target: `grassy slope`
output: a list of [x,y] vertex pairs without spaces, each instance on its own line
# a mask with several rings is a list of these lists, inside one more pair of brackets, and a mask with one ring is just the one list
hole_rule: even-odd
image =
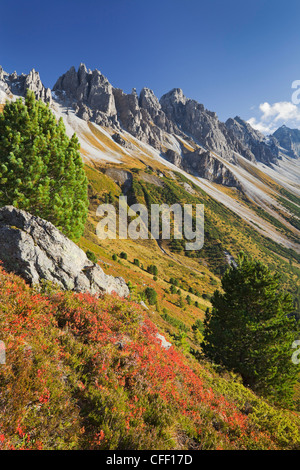
[[[282,287],[292,293],[295,299],[295,309],[299,309],[300,287],[300,276],[299,255],[262,236],[234,213],[193,185],[178,173],[175,180],[165,172],[163,180],[164,188],[145,181],[143,169],[132,170],[134,183],[132,189],[128,194],[129,203],[140,202],[147,204],[156,203],[205,203],[205,246],[199,253],[190,253],[186,257],[181,245],[174,246],[165,242],[161,244],[167,254],[162,253],[155,240],[127,240],[99,241],[94,232],[98,220],[94,215],[98,204],[102,203],[110,192],[116,208],[121,190],[119,186],[102,173],[103,168],[87,166],[86,170],[90,183],[90,196],[91,200],[89,222],[85,234],[80,243],[83,248],[93,250],[100,259],[107,274],[120,275],[133,284],[131,296],[138,301],[143,299],[143,292],[146,286],[153,287],[158,295],[157,306],[150,306],[151,317],[156,325],[160,327],[169,340],[186,352],[191,348],[195,351],[199,351],[199,340],[191,327],[198,319],[203,320],[206,308],[210,306],[209,298],[220,285],[219,277],[226,268],[227,262],[224,254],[225,250],[235,256],[242,250],[256,258],[261,259],[273,270],[282,273]],[[158,266],[158,274],[156,282],[146,269],[151,264]],[[170,293],[170,278],[177,278],[179,293]],[[128,259],[112,260],[112,255],[123,251],[127,253]],[[183,188],[184,183],[192,185],[194,191],[192,195]],[[161,167],[157,172],[153,168],[148,173],[154,177],[161,173]],[[295,401],[300,399],[300,388],[296,387]],[[133,264],[134,258],[139,258],[140,268]],[[191,303],[186,301],[188,295],[191,299]]]
[[[219,284],[218,269],[225,269],[225,259],[221,255],[225,249],[235,255],[241,248],[257,257],[261,257],[272,266],[281,266],[286,286],[291,286],[298,272],[297,260],[291,255],[292,265],[288,261],[289,252],[284,250],[277,256],[275,248],[230,211],[200,191],[191,195],[184,190],[182,177],[177,174],[177,181],[164,177],[165,188],[155,186],[141,178],[138,171],[133,172],[135,182],[130,197],[162,202],[167,188],[168,199],[185,202],[205,202],[207,215],[206,234],[212,247],[192,259],[164,244],[167,255],[162,253],[156,242],[151,240],[133,242],[129,240],[99,241],[95,234],[97,219],[94,214],[97,206],[109,196],[117,203],[121,188],[97,168],[86,167],[90,185],[90,213],[85,234],[79,243],[83,248],[94,251],[106,273],[123,277],[132,284],[131,300],[121,300],[113,296],[96,299],[86,295],[47,290],[43,295],[37,294],[14,275],[0,274],[0,330],[7,349],[7,364],[0,367],[0,448],[51,449],[268,449],[278,448],[298,449],[300,445],[300,421],[297,412],[278,410],[243,387],[238,377],[222,370],[217,373],[212,365],[204,361],[198,362],[190,350],[198,351],[202,332],[193,331],[192,326],[198,319],[202,319],[209,302],[208,298]],[[158,294],[158,304],[144,309],[138,303],[146,286],[153,286]],[[173,345],[168,351],[164,350],[155,336],[157,327]],[[176,278],[181,294],[170,294],[170,277]],[[152,263],[158,267],[157,281],[145,270]],[[112,254],[126,251],[128,259],[112,260]],[[134,258],[138,258],[143,266],[133,265]],[[187,294],[191,296],[192,306],[186,300]]]
[[175,347],[166,350],[161,347],[151,315],[134,302],[107,295],[99,299],[86,294],[78,294],[47,290],[42,296],[31,289],[20,278],[0,271],[0,324],[1,336],[6,345],[7,363],[0,367],[0,449],[233,449],[300,449],[300,420],[296,413],[276,409],[257,397],[239,383],[238,379],[228,374],[219,376],[208,363],[200,365],[193,357],[187,357]]
[[[105,263],[105,271],[110,274],[119,274],[136,286],[135,292],[140,292],[147,284],[158,291],[160,310],[166,308],[169,312],[190,325],[195,318],[202,318],[205,310],[209,304],[207,300],[219,284],[219,276],[223,273],[227,265],[225,250],[235,256],[242,250],[256,258],[262,259],[273,269],[281,272],[283,287],[289,290],[296,296],[300,285],[299,255],[275,243],[259,234],[238,216],[195,186],[193,194],[189,194],[182,185],[187,182],[181,174],[176,174],[176,180],[170,178],[166,172],[163,179],[163,188],[145,181],[143,174],[140,170],[133,171],[133,189],[127,194],[129,203],[138,202],[144,203],[148,206],[152,203],[201,203],[205,204],[205,241],[203,249],[198,252],[185,253],[182,244],[162,242],[162,246],[168,255],[163,254],[155,240],[127,240],[99,241],[94,231],[98,220],[95,215],[97,206],[103,202],[109,193],[116,208],[118,207],[118,198],[121,193],[120,187],[101,172],[102,168],[86,167],[90,185],[90,215],[85,234],[80,243],[85,250],[90,249]],[[177,294],[169,295],[170,278],[177,278],[183,299],[189,294],[193,302],[198,301],[200,309],[185,303],[184,308],[176,308],[179,299]],[[151,263],[158,266],[158,278],[156,282],[145,270]],[[127,260],[112,261],[112,255],[124,251],[129,255]],[[138,258],[143,269],[133,265],[134,258]],[[191,294],[189,288],[198,293],[198,296]],[[149,172],[155,177],[156,171]]]
[[[47,290],[44,295],[37,294],[15,276],[0,272],[0,330],[7,349],[7,364],[0,367],[0,448],[55,449],[111,449],[118,448],[173,449],[260,449],[277,448],[300,449],[300,420],[297,412],[279,410],[263,401],[241,385],[239,378],[225,371],[217,374],[212,364],[197,361],[189,350],[199,351],[199,331],[196,335],[191,326],[204,316],[205,309],[210,306],[209,297],[220,284],[219,277],[226,268],[225,250],[235,256],[241,249],[266,263],[273,269],[282,273],[283,286],[297,296],[299,291],[299,255],[260,235],[239,217],[177,173],[175,181],[163,166],[144,156],[140,159],[126,157],[127,164],[118,165],[133,172],[134,184],[129,196],[131,201],[165,203],[205,203],[206,220],[204,249],[188,258],[178,243],[163,243],[164,254],[155,241],[99,241],[95,233],[96,222],[95,209],[109,196],[117,206],[121,188],[102,172],[102,168],[91,163],[86,168],[89,181],[90,211],[85,233],[80,242],[81,248],[93,251],[107,274],[120,275],[131,282],[131,300],[122,300],[109,295],[97,300],[91,296]],[[277,200],[291,212],[290,223],[298,228],[299,199],[274,184],[272,180],[261,174],[261,181],[283,195]],[[257,208],[241,194],[228,188],[221,189],[247,204],[263,218],[270,221],[286,235],[293,236],[288,229]],[[153,287],[158,293],[158,305],[143,309],[139,303],[146,285]],[[97,148],[103,141],[102,150],[108,147],[120,155],[120,149],[91,125],[90,129],[94,136],[93,145]],[[174,346],[165,352],[155,337],[157,326]],[[151,175],[158,176],[159,172],[164,172],[163,187],[151,182]],[[170,294],[170,277],[176,278],[180,293]],[[153,263],[158,267],[157,281],[145,269]],[[128,259],[112,261],[112,255],[123,251],[128,254]],[[184,189],[183,183],[193,186],[193,195]],[[141,267],[133,265],[134,258],[140,259]],[[188,294],[192,300],[190,305],[185,298]]]

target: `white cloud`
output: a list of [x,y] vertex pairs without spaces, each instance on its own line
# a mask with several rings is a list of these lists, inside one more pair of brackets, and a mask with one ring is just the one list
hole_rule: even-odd
[[270,134],[274,132],[278,126],[275,126],[275,128],[272,122],[270,125],[264,124],[261,122],[257,122],[256,118],[252,117],[247,122],[255,129],[264,134]]
[[254,128],[265,134],[269,134],[274,132],[277,128],[284,124],[292,128],[298,128],[300,125],[300,108],[291,102],[286,101],[282,101],[271,104],[267,102],[261,103],[259,106],[259,110],[261,114],[257,117],[251,117],[247,122]]

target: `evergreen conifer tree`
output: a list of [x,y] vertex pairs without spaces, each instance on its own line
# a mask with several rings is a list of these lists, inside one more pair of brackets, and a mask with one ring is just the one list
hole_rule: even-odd
[[250,387],[256,392],[284,405],[292,404],[293,388],[299,374],[299,367],[292,362],[292,344],[299,332],[299,324],[293,315],[293,304],[290,295],[280,291],[280,278],[278,274],[272,274],[266,266],[260,262],[251,260],[241,253],[237,267],[231,265],[223,277],[222,282],[223,293],[217,290],[212,297],[212,311],[207,310],[204,323],[204,339],[202,346],[204,354],[215,362],[240,374],[245,385]]
[[28,91],[24,102],[20,99],[6,104],[3,111],[0,115],[0,206],[11,205],[41,217],[51,222],[71,239],[78,240],[83,232],[88,210],[87,181],[79,151],[80,147],[75,133],[70,140],[66,134],[62,118],[57,122],[49,107],[41,101],[36,101],[33,91]]

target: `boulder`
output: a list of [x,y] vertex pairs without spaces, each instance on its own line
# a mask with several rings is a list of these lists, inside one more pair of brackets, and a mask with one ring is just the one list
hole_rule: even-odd
[[172,346],[172,344],[166,340],[166,338],[162,335],[158,333],[156,333],[156,337],[161,343],[161,347],[167,350],[171,348]]
[[107,168],[109,169],[105,170],[105,174],[108,176],[116,183],[121,187],[123,194],[126,194],[131,187],[132,187],[133,179],[132,174],[128,171],[122,169],[116,168]]
[[93,294],[114,292],[121,297],[129,296],[129,290],[123,278],[106,275],[100,267],[89,260],[83,250],[65,236],[51,223],[12,206],[0,207],[0,260],[5,270],[19,275],[32,286],[38,284],[43,280],[52,282],[66,290],[73,290],[79,292],[89,292]]

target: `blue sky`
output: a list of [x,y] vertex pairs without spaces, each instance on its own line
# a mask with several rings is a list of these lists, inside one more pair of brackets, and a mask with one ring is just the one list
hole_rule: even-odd
[[267,132],[280,125],[284,122],[293,127],[300,127],[300,105],[291,104],[292,82],[300,78],[300,0],[252,0],[248,1],[238,0],[108,0],[53,0],[49,2],[33,0],[15,0],[11,2],[0,2],[0,63],[7,72],[27,73],[32,68],[38,70],[45,85],[52,87],[58,77],[73,65],[77,68],[80,62],[85,62],[88,68],[98,68],[113,84],[129,93],[134,86],[138,91],[144,86],[152,88],[158,97],[175,87],[181,87],[187,96],[201,102],[209,109],[216,111],[221,120],[238,115]]

